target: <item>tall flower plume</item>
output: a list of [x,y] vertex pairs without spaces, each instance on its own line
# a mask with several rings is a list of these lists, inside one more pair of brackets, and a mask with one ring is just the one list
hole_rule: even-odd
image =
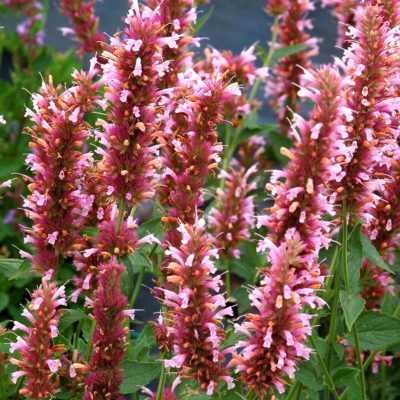
[[297,361],[300,357],[308,358],[310,351],[306,346],[306,337],[311,334],[310,320],[311,316],[302,312],[303,305],[308,305],[313,308],[322,306],[323,302],[316,293],[323,283],[324,279],[319,269],[318,256],[320,249],[329,243],[329,222],[321,220],[324,215],[333,211],[327,199],[326,182],[337,178],[338,172],[332,160],[336,150],[335,143],[342,138],[343,130],[341,123],[342,113],[346,112],[342,102],[343,79],[336,70],[328,66],[315,71],[305,72],[302,79],[302,87],[298,95],[312,100],[315,104],[308,121],[296,115],[294,134],[297,139],[296,147],[292,150],[282,148],[281,152],[289,157],[289,163],[283,171],[274,171],[267,188],[275,198],[274,204],[269,210],[272,214],[259,217],[258,224],[267,226],[271,232],[259,245],[260,250],[269,250],[268,258],[271,265],[261,282],[261,286],[254,289],[250,294],[250,298],[258,313],[247,314],[244,324],[235,327],[246,335],[246,339],[237,345],[243,349],[234,355],[231,365],[235,365],[241,379],[260,396],[273,393],[274,388],[283,393],[286,375],[293,378]]
[[17,352],[20,357],[10,359],[11,363],[17,367],[17,371],[12,374],[13,383],[16,384],[19,378],[25,377],[24,383],[19,393],[30,398],[49,398],[55,395],[58,384],[57,372],[61,365],[57,353],[65,351],[64,345],[55,345],[52,340],[58,336],[58,325],[60,316],[62,312],[61,306],[66,306],[65,291],[64,285],[58,288],[54,282],[49,282],[43,277],[41,286],[33,292],[31,302],[22,314],[29,322],[29,327],[16,321],[12,330],[17,330],[23,332],[22,336],[17,336],[17,341],[11,344],[10,349],[11,353]]
[[108,59],[108,63],[103,66],[106,96],[109,105],[107,115],[107,122],[103,121],[104,129],[100,139],[105,149],[98,149],[104,158],[98,166],[104,178],[107,194],[126,201],[128,205],[138,204],[143,200],[154,197],[154,188],[156,184],[156,171],[158,164],[156,154],[158,150],[153,142],[158,134],[155,118],[157,111],[157,101],[159,97],[158,86],[168,67],[168,62],[164,62],[162,51],[165,46],[175,47],[176,42],[173,37],[165,37],[161,35],[162,21],[159,11],[144,7],[140,11],[137,1],[133,1],[132,6],[125,21],[127,25],[123,35],[118,35],[112,38],[107,50],[103,52],[103,56]]
[[233,381],[224,366],[225,352],[218,349],[224,339],[224,330],[221,321],[224,315],[231,314],[232,310],[226,307],[224,296],[219,293],[222,283],[219,276],[215,277],[216,268],[213,263],[213,259],[218,257],[218,249],[212,248],[211,239],[205,232],[205,221],[197,218],[193,225],[181,224],[178,229],[181,236],[181,241],[178,247],[170,246],[167,251],[171,260],[167,267],[169,271],[167,281],[172,285],[171,289],[162,289],[164,297],[164,303],[168,308],[167,314],[168,330],[173,337],[173,358],[165,360],[165,366],[179,369],[178,373],[183,377],[196,380],[209,395],[213,394],[219,382],[226,381],[229,389],[233,387]]
[[194,223],[197,211],[204,202],[203,191],[206,177],[215,170],[219,163],[222,147],[218,140],[216,125],[222,121],[221,109],[222,97],[238,93],[237,85],[226,85],[223,79],[217,78],[203,81],[193,70],[188,70],[185,74],[181,74],[179,83],[170,97],[164,97],[164,102],[168,105],[162,118],[168,121],[163,134],[159,139],[163,149],[163,155],[162,159],[165,169],[159,193],[160,202],[166,207],[167,215],[163,220],[169,224],[169,229],[165,241],[175,245],[179,243],[179,235],[176,229],[180,221],[187,223]]
[[64,35],[69,34],[74,35],[79,45],[77,52],[78,55],[82,57],[86,53],[94,53],[101,50],[102,46],[101,43],[105,41],[105,35],[98,30],[99,18],[95,15],[94,6],[97,0],[91,0],[87,1],[81,0],[60,0],[60,11],[64,14],[68,16],[73,27],[74,28],[60,28]]
[[250,238],[250,230],[254,225],[254,205],[253,196],[249,196],[249,193],[256,188],[256,183],[247,181],[257,171],[257,167],[253,166],[248,170],[241,169],[237,171],[232,169],[230,171],[221,173],[225,181],[224,189],[217,189],[216,205],[210,211],[208,221],[214,237],[214,244],[219,251],[221,258],[240,258],[240,252],[239,247],[242,241]]
[[281,59],[273,70],[275,77],[268,81],[267,88],[267,94],[275,99],[270,102],[277,110],[277,115],[280,127],[282,133],[287,134],[290,129],[290,122],[293,111],[297,113],[299,109],[298,96],[298,87],[303,70],[301,68],[310,68],[310,63],[309,58],[318,52],[317,41],[304,31],[312,28],[312,24],[310,20],[306,18],[308,12],[314,10],[313,2],[309,0],[288,0],[287,9],[281,17],[278,33],[278,47],[284,47],[298,45],[308,45],[307,49]]
[[112,399],[117,400],[125,398],[120,393],[119,388],[123,378],[123,372],[119,365],[124,358],[126,333],[125,322],[127,316],[132,317],[132,313],[127,308],[127,299],[120,291],[120,286],[121,276],[124,269],[123,265],[119,264],[114,257],[106,263],[100,265],[97,288],[94,294],[93,307],[93,313],[96,323],[93,339],[93,348],[85,382],[86,387],[85,391],[84,400]]
[[48,84],[43,84],[38,94],[33,95],[33,111],[28,108],[26,114],[34,124],[26,130],[32,139],[30,146],[32,153],[27,156],[27,163],[33,174],[33,178],[26,177],[29,183],[28,188],[31,194],[26,198],[24,205],[27,217],[33,221],[33,227],[25,230],[26,236],[25,241],[34,245],[34,257],[22,251],[21,255],[32,259],[32,268],[37,272],[46,272],[57,269],[57,255],[70,255],[83,222],[90,209],[93,199],[80,190],[80,179],[83,170],[91,159],[91,154],[82,152],[83,141],[89,134],[91,128],[85,121],[85,114],[97,104],[103,106],[96,93],[102,81],[93,82],[95,61],[92,61],[89,73],[75,71],[73,75],[74,82],[72,87],[64,91],[61,85],[54,86],[51,76]]

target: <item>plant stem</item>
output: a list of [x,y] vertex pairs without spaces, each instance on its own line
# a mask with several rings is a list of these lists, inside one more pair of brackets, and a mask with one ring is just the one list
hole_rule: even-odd
[[225,287],[228,300],[231,296],[231,275],[230,266],[228,266],[228,268],[225,274]]
[[255,396],[254,390],[252,389],[249,391],[248,391],[247,395],[246,393],[245,399],[250,400],[252,400]]
[[[342,254],[343,270],[345,281],[345,286],[347,294],[350,295],[351,293],[350,281],[349,277],[348,266],[348,225],[347,220],[348,216],[347,205],[345,201],[343,204],[343,209],[342,228],[343,232],[342,247]],[[358,367],[360,374],[360,380],[362,395],[362,400],[367,400],[366,393],[366,386],[360,347],[359,341],[358,330],[355,322],[351,330],[351,332],[354,338],[355,349]]]
[[302,392],[303,387],[304,386],[300,383],[298,387],[298,389],[296,395],[295,400],[299,400],[302,398],[300,397]]
[[162,363],[162,368],[158,386],[157,391],[156,400],[162,400],[162,396],[163,394],[164,388],[166,381],[166,369],[163,361],[164,357],[163,356],[161,361]]
[[90,359],[91,351],[92,347],[92,343],[96,325],[96,322],[93,318],[89,336],[89,338],[86,350],[85,359],[87,361],[91,360]]
[[318,347],[317,347],[313,337],[311,336],[310,335],[310,340],[313,346],[316,351],[317,358],[319,363],[325,374],[329,385],[330,390],[333,395],[335,400],[340,400],[340,398],[337,392],[336,393],[335,385],[332,379],[325,363],[319,352]]
[[124,217],[125,207],[126,203],[124,198],[122,198],[119,200],[118,207],[119,213],[117,221],[117,231],[119,234],[121,227]]
[[145,273],[145,267],[142,266],[139,272],[134,289],[131,299],[130,298],[129,308],[133,309],[136,302],[140,291],[141,285],[143,281]]
[[84,319],[80,319],[78,323],[77,330],[76,330],[73,342],[73,348],[76,349],[77,349],[78,345],[78,341],[82,326],[83,320]]

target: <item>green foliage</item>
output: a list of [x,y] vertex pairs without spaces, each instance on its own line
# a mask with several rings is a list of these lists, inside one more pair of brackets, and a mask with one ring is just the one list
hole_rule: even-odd
[[161,367],[160,362],[145,362],[125,360],[122,364],[122,368],[124,372],[124,379],[121,385],[120,389],[122,394],[128,394],[133,393],[141,389],[141,387],[147,385],[156,378],[158,377],[161,371]]
[[352,327],[354,323],[362,312],[365,304],[365,300],[359,296],[354,294],[347,294],[347,292],[341,289],[340,294],[340,299],[344,313],[346,324],[349,331],[351,331]]

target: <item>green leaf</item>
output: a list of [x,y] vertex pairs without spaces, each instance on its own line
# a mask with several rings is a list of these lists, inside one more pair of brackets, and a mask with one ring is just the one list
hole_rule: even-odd
[[134,393],[142,387],[147,385],[159,375],[161,371],[161,366],[159,362],[144,362],[124,360],[121,365],[124,372],[124,379],[121,385],[120,390],[122,394]]
[[[400,319],[396,318],[373,311],[364,311],[358,319],[356,323],[358,330],[360,344],[361,350],[382,350],[400,343]],[[347,339],[353,344],[352,335],[348,335]]]
[[357,319],[364,309],[365,304],[365,300],[359,296],[355,294],[347,294],[347,292],[341,289],[340,294],[340,299],[341,303],[344,313],[346,324],[349,331],[351,331],[352,327],[354,323]]
[[283,48],[277,49],[273,52],[273,54],[271,58],[271,62],[270,64],[272,65],[277,62],[281,59],[285,57],[288,57],[305,50],[309,47],[307,44],[295,44],[297,45],[288,46]]
[[386,264],[377,250],[366,235],[362,233],[360,233],[360,237],[364,256],[375,265],[376,265],[382,269],[387,271],[391,273],[395,272]]
[[17,259],[0,259],[0,273],[6,277],[10,279],[18,272],[18,270],[28,263],[29,266],[29,262],[27,260]]
[[82,230],[82,234],[86,235],[90,237],[96,237],[98,235],[99,231],[97,227],[86,227]]
[[301,362],[299,368],[296,372],[296,379],[309,388],[313,390],[319,390],[323,388],[323,377],[322,373],[319,368],[316,361],[313,355],[309,361]]
[[288,149],[292,147],[293,145],[293,141],[287,137],[282,135],[277,132],[273,130],[272,130],[268,132],[268,136],[269,136],[272,149],[273,152],[276,159],[284,166],[288,163],[288,158],[285,156],[281,154],[281,148],[284,147]]
[[149,234],[152,234],[157,237],[160,238],[161,234],[161,230],[162,224],[161,217],[158,217],[151,219],[141,224],[138,228],[138,234],[141,238]]
[[153,269],[153,264],[147,255],[142,253],[141,248],[130,255],[126,257],[124,257],[122,261],[127,267],[131,268],[132,272],[135,273],[139,273],[142,267],[143,267],[150,272],[153,272],[154,268]]
[[133,351],[133,357],[135,360],[142,361],[149,353],[152,348],[157,344],[155,339],[153,326],[147,324],[134,342]]
[[262,124],[264,125],[259,125],[255,127],[247,127],[242,130],[239,135],[238,139],[238,143],[241,143],[249,139],[250,137],[258,135],[259,136],[269,136],[271,131],[272,132],[276,132],[278,127],[276,124]]
[[363,257],[363,252],[362,245],[360,237],[360,233],[361,225],[359,224],[354,227],[354,228],[350,234],[348,240],[348,266],[350,286],[352,293],[357,293],[360,283],[360,271],[362,263]]
[[59,328],[62,333],[64,331],[68,328],[74,323],[83,319],[90,319],[90,317],[82,311],[73,309],[68,309],[63,311],[63,313],[60,319],[60,321]]
[[10,298],[8,294],[3,292],[0,292],[0,312],[4,310],[8,306]]
[[212,5],[205,15],[204,15],[198,19],[198,21],[194,24],[193,28],[197,34],[200,30],[209,19],[213,13],[215,8],[215,5]]
[[355,381],[355,376],[359,373],[358,369],[351,367],[341,367],[338,371],[334,373],[333,378],[332,378],[335,384],[335,386],[340,388],[345,386],[349,386],[351,384]]

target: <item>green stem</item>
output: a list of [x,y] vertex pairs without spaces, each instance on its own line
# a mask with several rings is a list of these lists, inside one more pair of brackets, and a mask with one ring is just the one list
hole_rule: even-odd
[[296,381],[294,385],[291,388],[288,394],[287,399],[288,400],[292,400],[292,397],[297,393],[298,389],[298,387],[302,384],[298,381]]
[[166,369],[164,365],[163,358],[162,356],[162,368],[158,386],[156,400],[162,400],[164,388],[166,381]]
[[297,394],[296,392],[296,396],[294,400],[299,400],[302,398],[300,397],[302,392],[303,386],[302,384],[299,384]]
[[225,287],[228,300],[231,296],[231,275],[230,266],[228,266],[228,269],[225,274]]
[[310,335],[310,340],[312,344],[312,345],[316,351],[317,358],[320,365],[323,370],[329,385],[330,390],[333,395],[335,400],[340,400],[340,398],[337,392],[336,393],[335,385],[332,379],[325,363],[319,352],[318,347],[317,347],[313,337],[311,336]]
[[118,204],[119,216],[118,214],[117,225],[117,231],[119,234],[121,227],[124,217],[125,208],[126,202],[124,198],[121,198]]
[[249,391],[248,392],[245,397],[245,399],[250,400],[254,399],[255,395],[254,390],[252,389]]
[[136,302],[140,291],[141,285],[143,281],[145,273],[145,267],[142,266],[139,272],[134,289],[129,305],[129,308],[133,309]]
[[[348,225],[347,220],[348,216],[347,205],[344,201],[343,208],[343,213],[342,226],[343,231],[342,250],[342,254],[343,270],[345,281],[345,286],[347,294],[350,295],[351,291],[349,275],[348,266]],[[358,329],[355,323],[352,328],[351,332],[354,338],[355,349],[358,367],[360,374],[360,380],[362,395],[362,400],[367,400],[366,393],[366,389],[365,378],[363,368],[363,364],[361,356],[361,352],[358,333]]]
[[95,330],[96,324],[96,322],[93,318],[89,336],[89,338],[86,350],[85,359],[87,361],[91,360],[90,359],[90,358],[92,347],[93,338]]
[[73,344],[73,348],[76,349],[78,346],[78,341],[80,334],[83,322],[83,319],[79,320],[76,332],[75,333]]

